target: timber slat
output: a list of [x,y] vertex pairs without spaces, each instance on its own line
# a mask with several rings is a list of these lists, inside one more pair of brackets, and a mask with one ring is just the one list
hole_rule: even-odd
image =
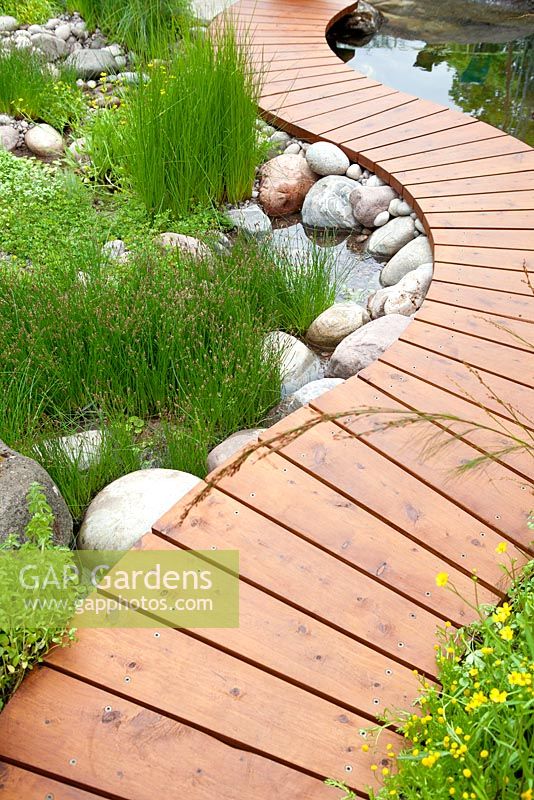
[[[480,602],[495,603],[508,589],[494,548],[506,540],[509,555],[523,564],[531,536],[525,524],[532,505],[533,458],[523,449],[509,449],[509,437],[527,438],[534,429],[533,285],[534,281],[534,155],[528,145],[472,117],[386,86],[342,63],[329,48],[324,35],[335,21],[358,5],[344,0],[240,0],[212,23],[217,29],[232,21],[260,76],[261,116],[297,137],[338,143],[350,157],[394,187],[419,213],[434,253],[434,278],[424,303],[398,341],[362,372],[262,433],[260,448],[236,471],[215,473],[165,514],[135,546],[147,550],[204,549],[238,549],[240,627],[172,631],[160,611],[161,629],[83,630],[76,645],[49,653],[43,667],[33,672],[0,715],[0,796],[8,800],[151,800],[155,797],[213,800],[292,798],[296,800],[329,800],[333,791],[322,783],[327,776],[345,781],[362,799],[375,780],[370,763],[390,766],[382,752],[362,752],[363,734],[388,708],[410,708],[420,691],[419,674],[435,679],[434,632],[448,620],[456,627],[472,620],[476,586]],[[447,571],[462,597],[436,588],[435,574]],[[484,469],[464,471],[466,463],[485,458]],[[384,737],[398,750],[400,737],[391,729]]]

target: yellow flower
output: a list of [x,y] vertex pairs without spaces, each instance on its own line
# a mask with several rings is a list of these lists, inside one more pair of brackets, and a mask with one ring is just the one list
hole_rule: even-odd
[[462,771],[463,776],[467,778],[470,778],[472,775],[472,773],[470,769],[468,768],[464,768]]
[[534,789],[530,788],[520,794],[521,800],[533,800],[533,790]]
[[389,775],[390,771],[387,767],[384,767],[381,772],[382,772],[382,775],[385,776]]
[[511,641],[513,638],[514,634],[512,628],[509,626],[504,626],[499,632],[500,635],[503,640],[507,641]]
[[445,572],[441,572],[439,573],[438,573],[435,580],[436,580],[436,585],[439,587],[444,587],[448,584],[449,574]]
[[454,787],[450,787],[449,790],[449,795],[454,795],[456,791]]
[[363,744],[361,748],[362,751],[364,752],[368,752],[369,750],[369,745],[367,744]]
[[504,603],[501,607],[497,608],[495,612],[492,615],[493,621],[500,623],[504,623],[508,618],[511,614],[511,609],[508,603]]
[[516,671],[512,671],[508,676],[508,680],[511,685],[524,686],[529,686],[532,681],[532,676],[528,673],[524,673]]
[[507,692],[503,691],[499,691],[496,687],[490,690],[490,700],[495,703],[502,703],[506,701],[507,696]]
[[489,755],[489,754],[488,750],[484,749],[480,752],[480,757],[484,759],[488,757]]
[[503,541],[499,543],[495,549],[495,552],[499,554],[504,553],[507,551],[507,546],[508,546],[506,542]]
[[372,772],[373,771],[374,772],[378,770],[378,766],[376,764],[372,764],[370,768]]

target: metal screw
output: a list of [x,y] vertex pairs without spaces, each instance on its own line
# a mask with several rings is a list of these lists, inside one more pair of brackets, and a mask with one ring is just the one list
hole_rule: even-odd
[[351,773],[353,769],[352,765],[345,765],[345,772],[350,773]]
[[385,671],[385,674],[389,676],[393,674],[392,670],[389,668],[388,667]]
[[403,648],[404,647],[404,643],[402,642],[398,642],[398,646],[399,648]]
[[378,698],[374,698],[373,700],[373,704],[375,705],[379,705],[380,702]]
[[161,634],[157,631],[155,632],[154,633],[154,638],[160,638]]
[[125,676],[124,681],[125,683],[129,684],[131,681],[131,677],[129,676]]
[[112,711],[112,707],[109,705],[107,706],[106,706],[104,710],[108,713]]
[[69,764],[72,766],[74,766],[78,763],[77,762],[76,758],[72,758],[69,760]]

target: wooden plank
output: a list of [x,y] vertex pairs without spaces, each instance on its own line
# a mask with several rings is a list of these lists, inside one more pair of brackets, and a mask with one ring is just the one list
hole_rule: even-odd
[[487,342],[459,332],[452,332],[444,330],[436,326],[431,326],[417,319],[401,334],[401,340],[415,344],[425,349],[445,355],[449,358],[506,378],[520,384],[531,387],[534,382],[534,354],[523,352],[495,342]]
[[416,179],[416,173],[423,169],[428,173],[428,169],[448,165],[464,164],[493,157],[499,157],[509,154],[515,154],[530,151],[529,146],[510,136],[496,136],[494,138],[481,140],[468,144],[451,146],[422,153],[411,156],[405,156],[381,162],[388,171],[397,173],[398,171],[407,172],[407,183],[412,182],[408,179],[413,175]]
[[[185,796],[193,800],[213,800],[214,795],[223,800],[235,800],[236,796],[270,799],[285,792],[302,800],[312,797],[326,800],[329,790],[318,780],[250,752],[237,749],[178,721],[48,668],[30,675],[17,692],[16,699],[8,704],[0,717],[0,751],[3,756],[35,768],[42,766],[59,778],[75,782],[83,788],[130,800],[152,800],[156,796],[179,800]],[[143,663],[140,651],[136,657]]]
[[[471,309],[465,308],[464,304],[458,305],[434,302],[429,297],[417,314],[417,320],[439,326],[443,328],[468,334],[472,336],[519,349],[530,353],[534,351],[534,330],[531,319],[523,319],[514,317],[512,303],[509,309],[510,313],[508,317],[500,315],[495,311],[487,311],[473,314]],[[515,297],[519,302],[515,305],[520,308],[525,315],[531,316],[534,302],[524,302],[521,298]],[[507,295],[503,293],[499,293],[502,300],[506,299]],[[478,294],[476,289],[473,294]]]
[[[334,490],[316,481],[306,473],[273,454],[266,458],[254,459],[240,470],[238,482],[222,479],[218,486],[233,499],[232,503],[215,491],[213,503],[194,510],[191,521],[186,520],[178,527],[175,512],[155,525],[154,529],[184,546],[193,549],[230,546],[241,551],[241,575],[285,600],[301,605],[309,595],[283,594],[283,582],[290,579],[286,572],[279,579],[276,572],[291,554],[292,562],[300,552],[300,563],[304,564],[308,554],[317,559],[322,557],[296,543],[287,530],[362,572],[387,588],[398,591],[434,612],[459,622],[465,618],[469,608],[455,598],[436,597],[428,578],[447,568],[442,560],[425,551],[426,540],[407,540],[388,524],[357,502],[351,502]],[[472,597],[473,589],[469,579],[458,573],[456,579],[464,597]],[[324,616],[325,610],[313,600],[306,603],[305,610]],[[367,640],[384,650],[381,637]],[[272,497],[277,497],[277,512],[273,514]],[[394,645],[387,650],[395,657],[399,657]],[[247,549],[252,549],[250,564],[242,559],[249,558]],[[326,621],[339,624],[330,614]],[[317,585],[318,597],[322,596],[323,590]],[[347,573],[352,581],[356,580],[354,573]],[[311,586],[318,578],[310,577]],[[218,534],[217,525],[225,528]],[[311,567],[304,570],[313,576]],[[365,548],[360,545],[365,536]],[[301,507],[305,496],[305,510]]]
[[529,428],[534,428],[534,421],[528,417],[529,409],[534,408],[534,391],[515,382],[481,369],[474,370],[462,361],[457,361],[447,357],[444,353],[439,353],[424,349],[408,342],[398,341],[381,356],[382,361],[409,374],[413,374],[434,385],[442,387],[447,391],[493,412],[506,419],[523,424]]
[[447,131],[472,124],[476,121],[463,114],[444,109],[431,116],[378,132],[364,133],[346,143],[354,154],[356,159],[366,167],[373,170],[379,166],[378,162],[367,156],[367,151],[387,145],[395,144],[420,137],[425,134]]
[[437,291],[443,293],[452,291],[451,287],[446,288],[445,284],[454,284],[455,294],[466,291],[469,307],[473,301],[473,296],[469,291],[471,287],[494,290],[495,294],[505,291],[509,294],[514,293],[532,298],[532,291],[528,284],[527,277],[523,271],[517,271],[493,268],[480,269],[480,267],[438,262],[434,264],[434,278],[430,288],[431,292]]
[[485,211],[480,210],[472,212],[455,212],[449,211],[437,213],[425,213],[425,220],[433,230],[437,228],[465,228],[488,229],[501,229],[512,230],[521,229],[532,230],[534,226],[534,211],[513,210]]
[[519,230],[466,229],[454,228],[456,229],[434,228],[430,232],[434,244],[495,248],[525,250],[534,252],[534,230]]
[[[354,746],[360,730],[372,727],[369,720],[312,694],[178,631],[162,628],[155,639],[153,629],[87,630],[79,633],[77,646],[58,656],[53,654],[48,663],[56,665],[60,670],[113,693],[125,694],[129,700],[206,731],[235,746],[253,750],[268,758],[318,774],[344,776],[347,763],[353,768],[355,787],[363,791],[374,755]],[[385,732],[385,739],[399,750],[401,738],[392,732]],[[277,704],[273,715],[273,698]],[[318,753],[317,740],[322,743]]]
[[[427,133],[422,136],[417,136],[390,144],[383,144],[377,147],[372,145],[361,154],[375,163],[379,161],[385,169],[389,169],[389,160],[420,154],[424,156],[431,151],[454,146],[506,136],[505,131],[500,131],[484,122],[479,122],[463,116],[470,123],[432,133]],[[458,120],[462,118],[454,117]]]
[[[419,421],[417,427],[383,428],[392,420],[409,412],[408,408],[377,388],[364,383],[357,386],[357,406],[390,409],[393,413],[376,414],[369,418],[353,414],[338,420],[338,424],[372,446],[376,451],[421,480],[434,491],[475,516],[489,527],[496,528],[519,547],[527,547],[532,539],[527,523],[531,505],[531,487],[500,463],[489,461],[484,470],[484,481],[474,469],[460,474],[456,471],[480,454],[478,450],[442,430],[432,422]],[[327,394],[315,400],[311,405],[317,411],[328,414],[350,406],[355,386],[339,386],[334,396]],[[429,443],[448,442],[433,458],[427,450]],[[496,561],[494,549],[488,555]]]
[[[395,94],[394,90],[390,90],[373,81],[362,81],[352,86],[350,92],[332,95],[321,99],[321,115],[328,116],[330,111],[334,111],[339,108],[350,107]],[[264,107],[281,114],[287,123],[297,123],[300,130],[307,133],[307,116],[316,112],[316,106],[307,102],[293,104],[291,97],[287,96],[272,104],[264,103]]]
[[[284,96],[288,93],[298,92],[304,89],[319,89],[326,86],[332,86],[341,84],[340,94],[344,91],[343,84],[350,84],[351,89],[354,83],[364,79],[359,78],[349,75],[344,71],[331,70],[329,74],[320,75],[309,77],[288,78],[282,81],[270,82],[262,86],[261,93],[261,102],[264,103],[266,98],[275,95],[280,95]],[[321,92],[316,92],[320,96]]]
[[534,254],[526,249],[522,251],[503,248],[481,248],[458,245],[447,245],[435,244],[434,249],[434,258],[436,262],[443,262],[458,265],[495,268],[506,270],[524,271],[526,269],[530,271],[534,270]]
[[89,792],[44,776],[37,774],[0,760],[0,792],[3,800],[54,800],[101,800],[102,795]]
[[[392,397],[412,410],[433,415],[448,415],[448,419],[442,420],[439,424],[450,428],[464,440],[488,454],[502,452],[503,448],[509,448],[512,436],[519,441],[525,441],[528,436],[523,428],[465,399],[449,393],[441,388],[388,365],[379,360],[359,374],[358,378]],[[522,451],[500,456],[499,461],[514,469],[518,474],[534,480],[534,465],[530,456]]]
[[399,92],[394,92],[375,100],[370,101],[364,105],[353,105],[335,110],[328,114],[324,113],[320,101],[313,104],[312,112],[315,116],[308,116],[305,121],[305,128],[319,135],[325,135],[337,143],[342,143],[345,130],[363,120],[381,119],[383,114],[389,114],[408,105],[414,105],[418,102],[413,96]]
[[336,103],[344,105],[344,101],[340,100],[344,93],[353,92],[359,88],[375,88],[376,84],[365,79],[356,78],[352,80],[316,88],[282,92],[274,94],[262,100],[262,107],[267,111],[285,111],[286,107],[299,107],[301,113],[305,113],[304,108],[309,106],[310,99],[315,96],[317,104],[320,106],[322,99],[329,99],[336,96]]
[[418,206],[423,214],[429,214],[433,212],[470,212],[482,210],[487,211],[518,210],[534,209],[534,194],[530,191],[505,192],[501,192],[473,195],[458,195],[451,197],[445,197],[423,198],[418,201]]
[[328,138],[335,136],[336,141],[351,147],[354,139],[383,131],[390,131],[393,127],[398,127],[407,122],[418,120],[439,113],[443,110],[440,105],[427,101],[413,99],[401,107],[392,109],[356,122],[352,122],[328,131],[321,131],[321,133],[328,134]]
[[[428,197],[446,197],[458,195],[483,194],[495,191],[495,177],[489,176],[479,176],[475,177],[467,176],[465,178],[453,180],[453,179],[428,182],[404,187],[403,192],[407,197],[411,197],[417,200]],[[532,191],[534,187],[534,171],[519,171],[501,175],[498,179],[500,191]]]
[[[519,330],[508,324],[509,319],[524,320],[528,322],[534,322],[534,297],[521,294],[512,294],[507,291],[507,286],[511,281],[505,281],[505,277],[515,276],[516,272],[497,271],[500,277],[500,288],[496,290],[488,288],[471,287],[456,283],[444,283],[434,279],[430,287],[424,309],[433,301],[446,304],[445,311],[450,312],[452,306],[491,315],[488,319],[489,323],[493,322],[515,332],[521,336],[526,333],[528,338],[529,330]],[[480,322],[479,315],[469,314],[469,322],[466,315],[466,330],[473,332],[472,324],[474,320]],[[516,340],[515,345],[524,348],[525,346]],[[500,331],[493,329],[494,337],[498,335]],[[534,331],[531,330],[530,337],[533,338]],[[501,318],[494,320],[494,315]],[[423,314],[419,314],[419,318],[423,318]],[[522,285],[518,282],[518,289]],[[486,281],[483,286],[488,286]]]
[[[311,692],[371,718],[400,703],[404,707],[411,704],[420,687],[411,669],[401,663],[398,658],[392,658],[341,633],[328,625],[241,580],[239,587],[240,627],[190,630],[188,634]],[[230,521],[236,509],[240,514],[244,506],[232,498],[212,493],[191,515],[191,520],[197,520],[202,512],[202,530],[209,532],[212,539],[220,536],[222,517]],[[178,528],[184,525],[180,520],[183,505],[170,511],[154,526],[162,535],[146,535],[139,544],[140,548],[154,550],[175,549]],[[228,546],[221,540],[221,549]]]

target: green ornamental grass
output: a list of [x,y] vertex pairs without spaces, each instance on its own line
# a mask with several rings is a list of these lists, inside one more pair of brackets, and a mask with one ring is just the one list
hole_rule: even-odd
[[60,75],[57,79],[51,72],[48,64],[38,54],[19,49],[0,50],[0,113],[6,113],[15,116],[48,123],[60,131],[80,119],[85,110],[85,104],[81,93],[76,86],[76,76],[74,71],[60,65]]

